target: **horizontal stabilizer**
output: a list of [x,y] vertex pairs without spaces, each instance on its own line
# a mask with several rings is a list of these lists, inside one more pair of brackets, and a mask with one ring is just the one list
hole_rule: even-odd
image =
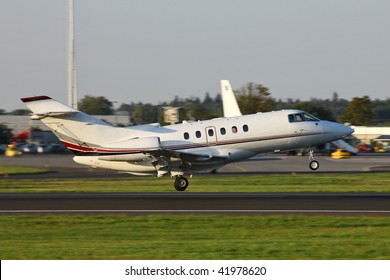
[[31,118],[35,120],[41,120],[46,124],[45,118],[49,117],[54,118],[62,119],[67,118],[71,118],[76,121],[86,123],[105,125],[107,125],[107,123],[88,115],[62,103],[47,96],[35,96],[31,97],[21,98],[21,99],[25,104],[33,113]]
[[35,97],[20,98],[33,113],[32,118],[35,119],[41,119],[47,117],[56,117],[65,115],[78,113],[79,111],[73,108],[59,102],[47,96],[33,96]]

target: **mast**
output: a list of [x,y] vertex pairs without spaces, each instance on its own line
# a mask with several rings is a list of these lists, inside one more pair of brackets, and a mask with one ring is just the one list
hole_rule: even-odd
[[75,42],[74,33],[74,0],[69,0],[69,12],[68,47],[68,105],[76,109],[77,109],[77,97],[76,78],[75,55],[75,49],[74,40]]

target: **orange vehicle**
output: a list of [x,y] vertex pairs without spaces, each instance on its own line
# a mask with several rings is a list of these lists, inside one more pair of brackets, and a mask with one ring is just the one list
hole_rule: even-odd
[[17,148],[15,145],[11,144],[10,143],[5,151],[5,156],[12,157],[17,156],[21,156],[22,154]]
[[29,133],[31,133],[27,130],[25,131],[23,131],[14,135],[13,134],[12,140],[10,144],[14,145],[17,144],[22,143],[26,143],[28,139]]
[[339,149],[341,148],[337,149],[335,152],[334,151],[331,155],[332,158],[339,159],[349,159],[351,157],[351,153],[343,149]]

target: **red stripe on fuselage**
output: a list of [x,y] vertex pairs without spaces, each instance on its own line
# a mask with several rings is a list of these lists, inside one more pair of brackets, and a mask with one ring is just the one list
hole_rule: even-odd
[[61,142],[69,149],[78,151],[82,152],[91,153],[138,153],[142,151],[138,150],[129,150],[125,149],[121,150],[115,149],[104,149],[87,147],[79,145],[78,145],[64,141]]

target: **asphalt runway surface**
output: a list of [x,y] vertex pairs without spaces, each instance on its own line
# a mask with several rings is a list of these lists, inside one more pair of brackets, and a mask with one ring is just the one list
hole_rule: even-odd
[[[390,216],[390,193],[208,193],[171,193],[167,193],[0,193],[0,214],[6,215],[15,214],[115,214],[138,215],[161,214],[214,214],[237,215],[348,215],[371,216],[371,215]],[[267,156],[229,165],[219,170],[217,176],[245,176],[249,174],[302,173],[350,173],[373,172],[390,172],[390,154],[370,155],[357,156],[347,160],[337,160],[326,157],[318,157],[321,171],[311,171],[308,166],[308,161],[306,157],[288,157],[281,155]],[[60,178],[110,178],[127,177],[131,175],[108,170],[92,169],[78,165],[73,162],[71,155],[29,155],[18,158],[10,158],[0,157],[0,164],[26,166],[35,166],[48,168],[53,172],[37,175],[23,175],[1,178],[8,180],[12,180]],[[205,174],[200,176],[210,176]]]
[[373,193],[251,193],[17,193],[9,194],[2,193],[0,197],[0,213],[5,214],[123,214],[133,215],[152,214],[221,214],[232,215],[236,214],[255,215],[277,214],[334,215],[385,215],[390,216],[390,193],[377,194]]
[[[280,154],[276,154],[263,156],[236,163],[229,164],[218,170],[218,174],[224,176],[244,176],[250,174],[281,174],[302,173],[349,173],[372,172],[390,172],[390,153],[385,154],[363,154],[358,156],[354,156],[349,159],[333,159],[327,156],[320,156],[315,158],[319,161],[320,167],[316,172],[309,169],[309,161],[307,156],[302,157],[296,156],[287,156]],[[95,169],[75,163],[71,154],[44,154],[42,155],[24,155],[21,157],[11,157],[0,156],[0,165],[9,165],[31,167],[38,167],[47,168],[53,172],[35,175],[24,175],[12,176],[13,179],[39,179],[62,178],[119,178],[133,176],[126,173],[104,169]],[[202,177],[209,173],[201,173]],[[0,173],[0,180],[3,178]]]

